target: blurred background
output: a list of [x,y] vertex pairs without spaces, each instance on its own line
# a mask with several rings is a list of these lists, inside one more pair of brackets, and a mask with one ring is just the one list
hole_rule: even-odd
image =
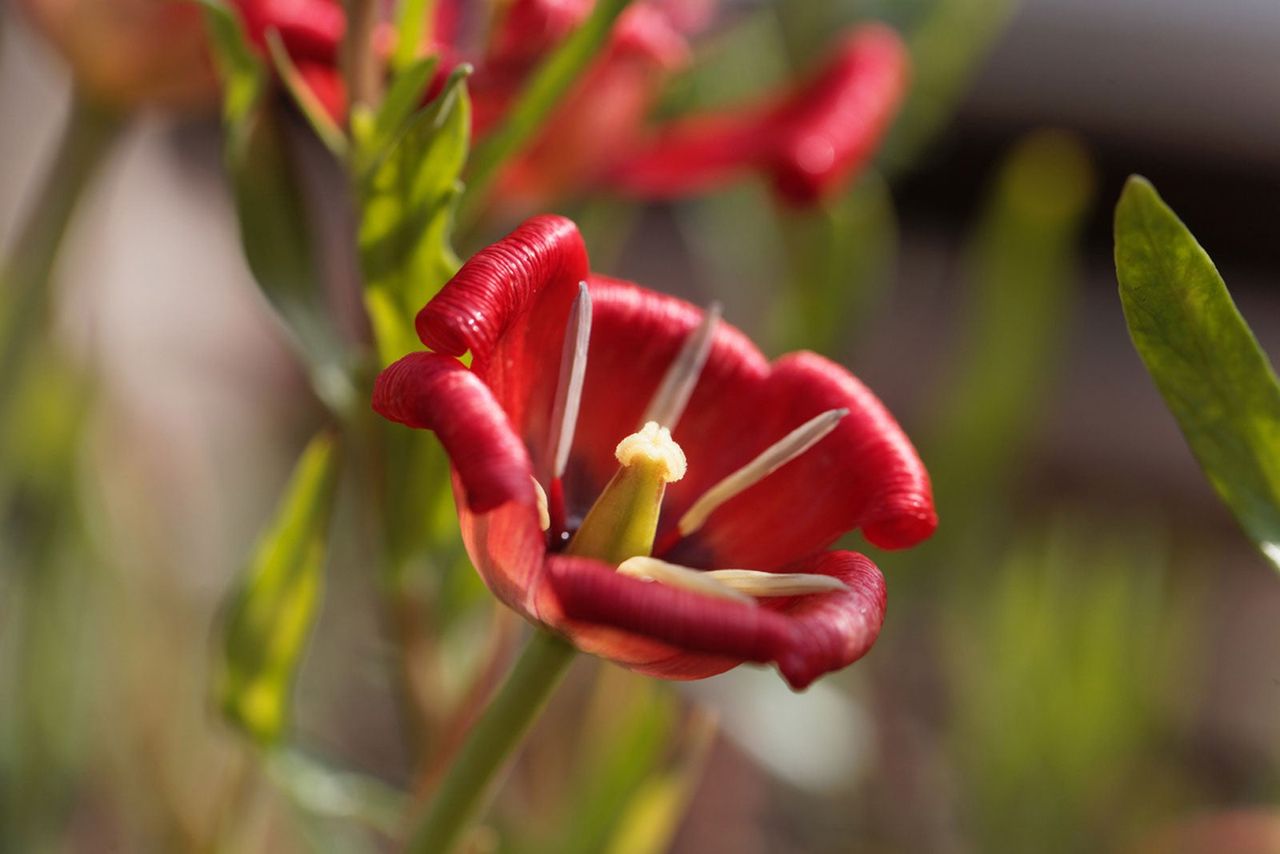
[[[942,528],[924,549],[889,555],[860,544],[885,570],[891,599],[884,633],[868,659],[796,696],[771,672],[746,668],[687,687],[656,684],[583,660],[535,732],[474,850],[640,852],[1280,851],[1280,618],[1280,583],[1215,499],[1129,342],[1114,285],[1110,217],[1124,177],[1146,174],[1211,253],[1265,351],[1280,353],[1280,5],[1271,0],[861,0],[734,3],[668,97],[671,109],[732,101],[801,68],[838,26],[874,17],[899,27],[914,53],[914,89],[876,169],[827,212],[783,212],[750,181],[697,201],[641,209],[594,198],[564,208],[581,221],[597,269],[705,303],[714,299],[771,354],[804,345],[845,361],[903,421],[935,479]],[[50,485],[59,513],[8,518],[0,581],[0,842],[6,850],[387,850],[387,824],[366,803],[419,785],[392,660],[397,657],[358,535],[335,541],[324,610],[296,691],[296,740],[308,754],[257,767],[208,702],[210,635],[216,614],[315,422],[318,405],[241,257],[215,117],[149,112],[133,117],[75,219],[56,270],[58,340],[92,386],[51,371],[28,427],[41,441],[0,452],[5,466],[38,468],[38,454],[73,461],[75,489]],[[64,68],[10,1],[0,8],[0,245],[10,246],[65,120],[70,87]],[[448,639],[460,664],[438,682],[457,693],[476,650],[501,622],[478,581],[462,571],[447,591],[468,613]],[[309,774],[314,756],[363,776]],[[803,308],[815,300],[833,306],[825,327]],[[48,565],[18,565],[35,540]],[[345,494],[339,511],[358,516],[360,494]],[[503,231],[496,220],[464,252]]]

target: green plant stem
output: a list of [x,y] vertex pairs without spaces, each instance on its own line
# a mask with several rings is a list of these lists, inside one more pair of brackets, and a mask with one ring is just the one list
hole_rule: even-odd
[[573,659],[574,647],[558,636],[539,628],[531,639],[503,685],[475,726],[427,811],[410,838],[407,851],[417,854],[448,854],[483,804],[495,778],[543,708]]
[[31,210],[21,229],[0,281],[5,291],[0,297],[0,423],[4,420],[23,372],[32,343],[46,329],[50,303],[50,279],[63,239],[80,197],[108,153],[123,123],[120,115],[78,97],[73,98],[69,117],[53,160]]

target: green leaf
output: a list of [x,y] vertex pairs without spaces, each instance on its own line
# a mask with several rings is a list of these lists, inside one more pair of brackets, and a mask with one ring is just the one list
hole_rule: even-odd
[[981,63],[1018,8],[1020,0],[934,0],[922,17],[906,30],[906,39],[911,58],[911,83],[907,98],[877,161],[891,176],[909,168],[947,125],[960,103]]
[[599,0],[587,20],[541,64],[508,113],[504,122],[476,147],[468,177],[470,192],[461,219],[464,224],[473,222],[479,215],[491,185],[503,164],[525,146],[544,125],[547,118],[580,78],[585,69],[605,44],[619,16],[632,0]]
[[[470,130],[470,107],[464,83],[470,69],[464,66],[453,73],[439,96],[412,116],[394,138],[378,150],[368,152],[360,183],[361,215],[359,239],[361,263],[365,281],[365,298],[380,356],[384,364],[421,347],[413,333],[413,319],[417,311],[457,270],[459,262],[451,247],[453,213],[461,190],[458,180],[467,156]],[[380,119],[389,128],[391,121],[386,111],[400,108],[388,105]],[[425,73],[429,66],[423,66],[417,73]]]
[[888,186],[878,174],[870,173],[861,178],[851,192],[825,206],[809,212],[788,214],[780,221],[787,243],[792,279],[775,317],[783,350],[806,348],[838,357],[856,335],[891,278],[898,240],[896,217]]
[[348,373],[346,349],[329,311],[312,237],[313,231],[300,174],[283,123],[270,102],[267,68],[248,46],[236,14],[220,3],[208,0],[204,4],[207,28],[224,84],[225,161],[231,179],[245,257],[257,283],[284,323],[301,355],[307,362],[317,394],[335,411],[348,412],[357,398]]
[[402,72],[414,64],[423,44],[428,41],[429,31],[429,23],[433,20],[435,11],[435,0],[401,0],[397,14],[395,47],[391,60],[391,66],[394,72]]
[[270,527],[263,535],[225,613],[221,651],[217,664],[215,696],[226,717],[247,735],[263,744],[276,743],[288,727],[291,686],[319,608],[330,518],[336,492],[338,459],[333,437],[323,433],[311,441],[298,462]]
[[1115,213],[1115,258],[1123,309],[1134,344],[1210,482],[1263,554],[1280,570],[1280,384],[1268,360],[1234,304],[1224,282],[1204,249],[1145,179],[1133,175],[1126,184]]
[[342,130],[329,115],[323,105],[303,79],[288,53],[277,30],[273,29],[267,32],[267,42],[272,61],[280,78],[285,84],[295,103],[319,138],[336,157],[345,157],[347,149],[347,140]]

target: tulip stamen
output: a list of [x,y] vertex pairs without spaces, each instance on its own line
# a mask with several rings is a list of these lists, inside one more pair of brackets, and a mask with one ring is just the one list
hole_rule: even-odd
[[847,585],[833,576],[809,573],[776,573],[745,569],[721,569],[707,571],[703,574],[719,583],[736,591],[755,597],[774,597],[806,595],[847,590]]
[[671,437],[669,430],[649,421],[640,431],[624,438],[614,449],[619,468],[589,511],[567,545],[567,554],[590,557],[615,565],[635,556],[651,554],[666,485],[681,479],[686,471],[686,460],[683,451]]
[[688,335],[650,402],[641,421],[642,425],[651,421],[674,431],[696,386],[711,349],[714,333],[723,311],[722,305],[718,302],[713,302],[704,313],[702,320]]
[[806,422],[766,449],[750,462],[729,475],[708,490],[683,514],[677,525],[679,536],[686,536],[698,530],[712,513],[727,501],[760,481],[787,463],[799,457],[831,432],[849,411],[845,407],[824,412]]
[[548,450],[552,464],[552,479],[558,479],[564,474],[574,437],[582,396],[590,338],[592,310],[590,293],[585,281],[579,283],[579,291],[571,307],[567,323],[559,375],[551,418],[551,431]]
[[547,532],[551,526],[551,519],[547,494],[543,487],[535,477],[531,477],[535,493],[540,528],[543,532]]
[[733,600],[752,605],[757,604],[751,596],[715,579],[705,572],[645,556],[637,556],[624,561],[617,568],[619,574],[690,590],[705,595]]

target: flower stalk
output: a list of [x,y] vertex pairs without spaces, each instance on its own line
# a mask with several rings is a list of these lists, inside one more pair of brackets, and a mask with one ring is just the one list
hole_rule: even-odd
[[425,815],[412,834],[406,850],[415,854],[446,854],[453,849],[487,799],[496,777],[544,707],[563,677],[574,656],[575,648],[559,635],[540,629],[535,632],[503,685],[476,724]]

